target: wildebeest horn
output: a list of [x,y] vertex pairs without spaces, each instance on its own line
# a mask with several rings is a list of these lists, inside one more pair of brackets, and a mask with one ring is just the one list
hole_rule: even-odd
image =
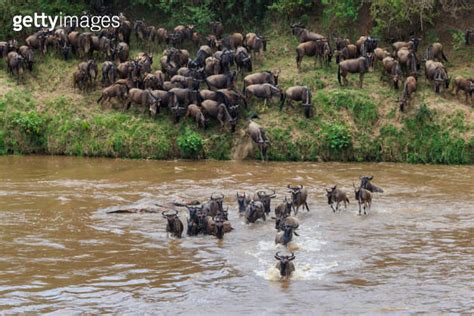
[[295,256],[293,252],[291,253],[291,257],[288,258],[289,261],[291,261],[295,259]]
[[281,258],[279,254],[279,253],[278,251],[275,255],[275,257],[277,260],[281,260]]
[[[174,216],[178,215],[178,211],[176,210],[169,210],[167,211],[163,211],[162,214],[164,217],[170,216]],[[173,211],[176,213],[172,214],[167,214],[171,211]]]
[[224,195],[222,194],[220,194],[220,197],[214,197],[214,194],[216,193],[212,193],[211,195],[211,199],[213,200],[222,199],[224,198]]

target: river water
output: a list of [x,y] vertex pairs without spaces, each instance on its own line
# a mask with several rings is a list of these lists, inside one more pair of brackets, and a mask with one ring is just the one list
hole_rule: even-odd
[[[140,313],[175,314],[256,314],[369,314],[418,312],[433,313],[474,313],[474,166],[435,166],[396,164],[299,163],[144,161],[50,157],[7,157],[0,158],[0,313],[109,313],[132,314]],[[237,214],[235,196],[236,191],[252,192],[258,189],[275,189],[278,194],[271,207],[283,200],[287,183],[302,184],[308,188],[310,212],[299,211],[299,235],[289,247],[295,254],[296,272],[291,280],[279,280],[274,253],[286,249],[274,244],[275,231],[273,220],[247,225]],[[134,203],[145,204],[149,202],[167,203],[177,199],[207,199],[213,191],[223,193],[234,230],[219,241],[211,236],[185,237],[180,240],[168,238],[162,214],[106,214],[115,207]],[[352,188],[360,175],[374,175],[374,183],[386,191],[374,196],[372,208],[367,216],[358,216]],[[329,209],[323,187],[334,184],[350,192],[351,204],[347,209],[335,214]],[[179,214],[185,222],[186,211]]]

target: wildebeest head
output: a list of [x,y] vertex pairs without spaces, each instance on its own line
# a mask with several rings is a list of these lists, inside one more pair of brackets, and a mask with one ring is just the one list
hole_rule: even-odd
[[292,201],[285,197],[284,201],[283,201],[285,208],[281,214],[277,217],[274,219],[276,220],[275,225],[275,229],[279,230],[283,228],[283,226],[282,226],[286,217],[287,217],[291,214],[292,206]]
[[215,235],[218,239],[222,239],[224,235],[224,220],[221,218],[216,218],[215,220],[214,218],[215,224]]
[[301,194],[302,188],[303,190],[303,185],[295,186],[288,185],[289,192],[291,193],[292,197],[292,203],[295,204],[299,198],[299,197]]
[[412,48],[415,53],[417,52],[417,49],[419,44],[421,40],[421,38],[415,37],[411,37],[409,41],[412,45]]
[[279,67],[278,69],[270,71],[273,76],[274,80],[274,84],[275,86],[278,85],[278,80],[281,70]]
[[174,222],[179,219],[178,216],[178,211],[174,210],[170,211],[164,211],[163,210],[162,215],[166,220],[167,218],[168,223],[170,226],[174,225]]
[[371,192],[378,192],[382,193],[384,192],[383,189],[380,188],[376,186],[370,182],[373,178],[373,176],[361,176],[360,179],[360,188],[363,188]]
[[250,201],[246,195],[246,193],[241,194],[237,192],[236,195],[237,200],[239,208],[239,212],[241,213],[246,211],[245,210]]
[[218,194],[212,193],[210,199],[210,201],[215,202],[218,207],[218,211],[223,212],[223,203],[224,195],[222,194]]
[[262,190],[257,192],[257,196],[259,200],[263,204],[265,213],[270,213],[271,209],[271,199],[275,198],[276,197],[275,190],[271,190],[274,192],[270,193],[266,193],[268,192]]
[[337,185],[335,186],[330,189],[326,189],[326,196],[328,199],[328,204],[332,204],[334,202],[336,187],[337,189]]
[[280,261],[279,268],[280,272],[280,276],[284,277],[288,276],[290,267],[290,262],[295,259],[295,256],[293,252],[292,252],[290,256],[284,256],[279,254],[279,252],[278,251],[275,255],[275,259],[279,260]]

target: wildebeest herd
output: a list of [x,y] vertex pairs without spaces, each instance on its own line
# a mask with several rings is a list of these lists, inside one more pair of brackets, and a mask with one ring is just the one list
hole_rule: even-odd
[[[127,111],[132,105],[154,118],[165,108],[176,123],[183,117],[193,120],[199,128],[206,128],[211,120],[216,120],[222,127],[234,132],[243,108],[247,108],[253,99],[263,99],[265,104],[275,98],[280,100],[280,111],[285,103],[293,108],[293,101],[299,102],[307,118],[314,116],[311,87],[298,85],[282,89],[278,83],[280,68],[251,74],[253,63],[263,61],[268,39],[261,35],[252,32],[245,35],[235,32],[224,37],[224,26],[220,21],[212,22],[210,26],[212,33],[204,38],[196,31],[194,25],[178,25],[172,31],[150,25],[143,20],[137,20],[133,23],[120,13],[120,27],[104,29],[97,33],[72,27],[58,28],[52,31],[41,29],[26,38],[25,45],[19,46],[17,39],[0,42],[0,53],[5,59],[10,74],[20,77],[25,69],[33,70],[35,49],[44,55],[48,50],[54,50],[66,60],[73,54],[82,60],[73,75],[74,86],[83,91],[92,91],[97,85],[97,79],[101,74],[102,93],[97,102],[101,104],[108,103]],[[323,66],[329,66],[334,54],[337,65],[337,79],[341,85],[348,85],[348,75],[352,73],[359,74],[359,85],[363,85],[363,77],[370,69],[381,67],[381,78],[388,78],[395,89],[404,86],[399,100],[400,111],[405,111],[417,87],[422,63],[426,78],[432,85],[437,93],[448,88],[451,80],[443,61],[448,61],[441,43],[431,43],[420,57],[417,52],[421,39],[413,36],[407,41],[393,42],[391,51],[378,47],[379,40],[370,36],[361,36],[353,45],[348,38],[338,37],[334,34],[327,36],[312,32],[299,22],[290,26],[292,33],[300,43],[296,49],[296,65],[299,72],[304,55],[313,57]],[[164,49],[159,61],[161,70],[153,70],[153,52],[141,52],[134,58],[130,58],[130,41],[133,33],[141,46],[161,45]],[[263,160],[270,142],[262,127],[252,121],[247,126],[247,133],[259,148]],[[474,91],[474,78],[454,78],[453,88],[456,94],[461,90],[465,93],[467,103]],[[472,31],[466,31],[466,45],[471,44]],[[194,59],[184,45],[197,50]],[[244,85],[241,90],[236,87],[240,77]],[[104,59],[100,71],[97,59]]]
[[[275,243],[287,247],[293,240],[293,236],[299,237],[297,230],[301,226],[297,217],[300,208],[309,212],[308,199],[308,190],[302,185],[288,185],[285,189],[286,193],[280,204],[274,207],[274,214],[272,214],[271,201],[277,198],[276,190],[258,190],[254,193],[236,192],[235,198],[236,202],[236,211],[246,224],[253,224],[259,222],[265,222],[270,216],[275,222]],[[128,208],[109,211],[107,213],[127,213],[146,212],[155,213],[160,212],[166,220],[166,232],[175,238],[182,238],[185,230],[187,235],[191,237],[202,235],[212,235],[219,239],[223,239],[225,235],[233,230],[229,217],[229,208],[224,206],[224,194],[213,193],[207,201],[201,202],[197,200],[173,202],[173,206],[154,205],[165,209],[165,211],[158,209],[145,209]],[[360,176],[360,184],[356,187],[353,183],[354,191],[354,197],[358,204],[358,215],[366,214],[370,210],[374,193],[384,193],[382,189],[372,183],[373,176]],[[339,207],[342,202],[345,209],[350,202],[348,193],[334,186],[325,189],[328,204],[333,212],[342,211]],[[280,272],[281,277],[288,278],[294,270],[292,260],[296,258],[293,252],[289,257],[278,253],[274,256],[278,261],[276,266]],[[183,208],[187,209],[186,224],[180,218],[178,208]]]

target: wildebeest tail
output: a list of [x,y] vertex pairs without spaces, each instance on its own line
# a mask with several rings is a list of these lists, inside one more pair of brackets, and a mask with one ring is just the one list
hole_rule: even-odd
[[280,97],[280,106],[279,110],[282,111],[284,104],[284,103],[286,99],[286,93],[283,91],[282,90]]
[[337,76],[339,84],[342,85],[341,80],[341,68],[339,63],[338,68]]
[[442,57],[447,63],[448,61],[448,60],[446,56],[443,51],[441,51]]

